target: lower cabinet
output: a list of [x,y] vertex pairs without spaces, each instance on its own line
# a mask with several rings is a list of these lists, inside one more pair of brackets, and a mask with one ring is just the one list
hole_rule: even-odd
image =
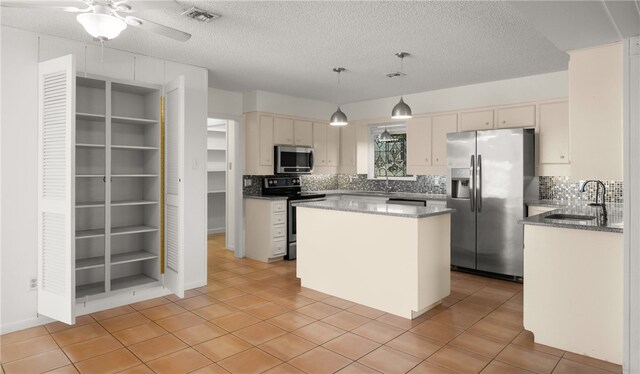
[[244,203],[245,215],[245,253],[246,257],[259,261],[268,262],[279,260],[286,254],[287,248],[287,200],[276,200],[252,198],[246,198]]

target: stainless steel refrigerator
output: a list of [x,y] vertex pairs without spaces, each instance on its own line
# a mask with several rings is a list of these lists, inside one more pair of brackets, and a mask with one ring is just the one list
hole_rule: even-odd
[[451,263],[454,268],[460,268],[506,276],[515,279],[521,279],[523,275],[523,226],[516,222],[526,216],[525,200],[539,197],[538,180],[535,176],[535,156],[534,131],[527,129],[504,129],[500,130],[477,131],[447,134],[447,163],[448,167],[447,190],[447,206],[456,210],[452,215],[451,230]]

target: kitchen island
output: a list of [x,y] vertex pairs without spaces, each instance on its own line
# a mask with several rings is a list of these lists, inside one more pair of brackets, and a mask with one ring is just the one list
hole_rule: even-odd
[[607,204],[608,213],[607,220],[602,219],[602,209],[574,203],[551,211],[529,217],[521,221],[524,225],[524,327],[533,333],[535,342],[556,348],[618,364],[622,364],[623,320],[623,228],[622,204]]
[[454,210],[443,207],[429,207],[398,205],[367,201],[344,199],[297,203],[297,230],[298,244],[297,275],[301,280],[302,286],[409,319],[414,318],[438,305],[450,292],[450,213]]

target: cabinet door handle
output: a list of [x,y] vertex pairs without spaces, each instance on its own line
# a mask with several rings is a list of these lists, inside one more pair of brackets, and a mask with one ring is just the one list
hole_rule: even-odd
[[566,157],[563,155],[561,155],[560,158],[563,159]]

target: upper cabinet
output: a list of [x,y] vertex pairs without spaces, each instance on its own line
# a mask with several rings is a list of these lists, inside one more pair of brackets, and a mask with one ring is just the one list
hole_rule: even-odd
[[457,132],[457,122],[458,116],[455,112],[451,114],[436,115],[432,117],[432,143],[431,147],[432,151],[432,166],[446,166],[447,156],[447,134]]
[[313,134],[313,144],[315,155],[314,173],[336,173],[339,157],[339,145],[340,137],[339,128],[330,125],[326,123],[318,123],[314,122],[312,125]]
[[539,104],[539,160],[540,164],[566,164],[570,163],[569,152],[569,108],[568,101],[564,100],[563,101],[543,103]]
[[428,172],[428,168],[432,162],[431,156],[432,150],[432,121],[431,117],[415,117],[407,121],[407,174],[424,174]]
[[623,48],[621,43],[607,45],[573,51],[569,52],[570,56],[569,69],[569,105],[571,156],[571,177],[576,180],[581,179],[622,180],[623,176],[623,70]]
[[273,117],[273,143],[276,145],[293,145],[294,133],[294,120],[289,118]]
[[356,131],[356,127],[352,125],[340,127],[340,154],[339,173],[352,174],[356,173],[357,168],[356,161],[357,144]]
[[294,128],[294,144],[302,146],[313,146],[313,125],[311,121],[299,120],[295,120],[293,128]]
[[501,129],[504,128],[531,128],[535,127],[535,104],[531,104],[527,105],[499,108],[497,110],[497,128]]
[[490,130],[494,128],[494,109],[489,109],[487,110],[482,110],[462,112],[460,114],[460,122],[459,131],[461,132],[479,130]]

